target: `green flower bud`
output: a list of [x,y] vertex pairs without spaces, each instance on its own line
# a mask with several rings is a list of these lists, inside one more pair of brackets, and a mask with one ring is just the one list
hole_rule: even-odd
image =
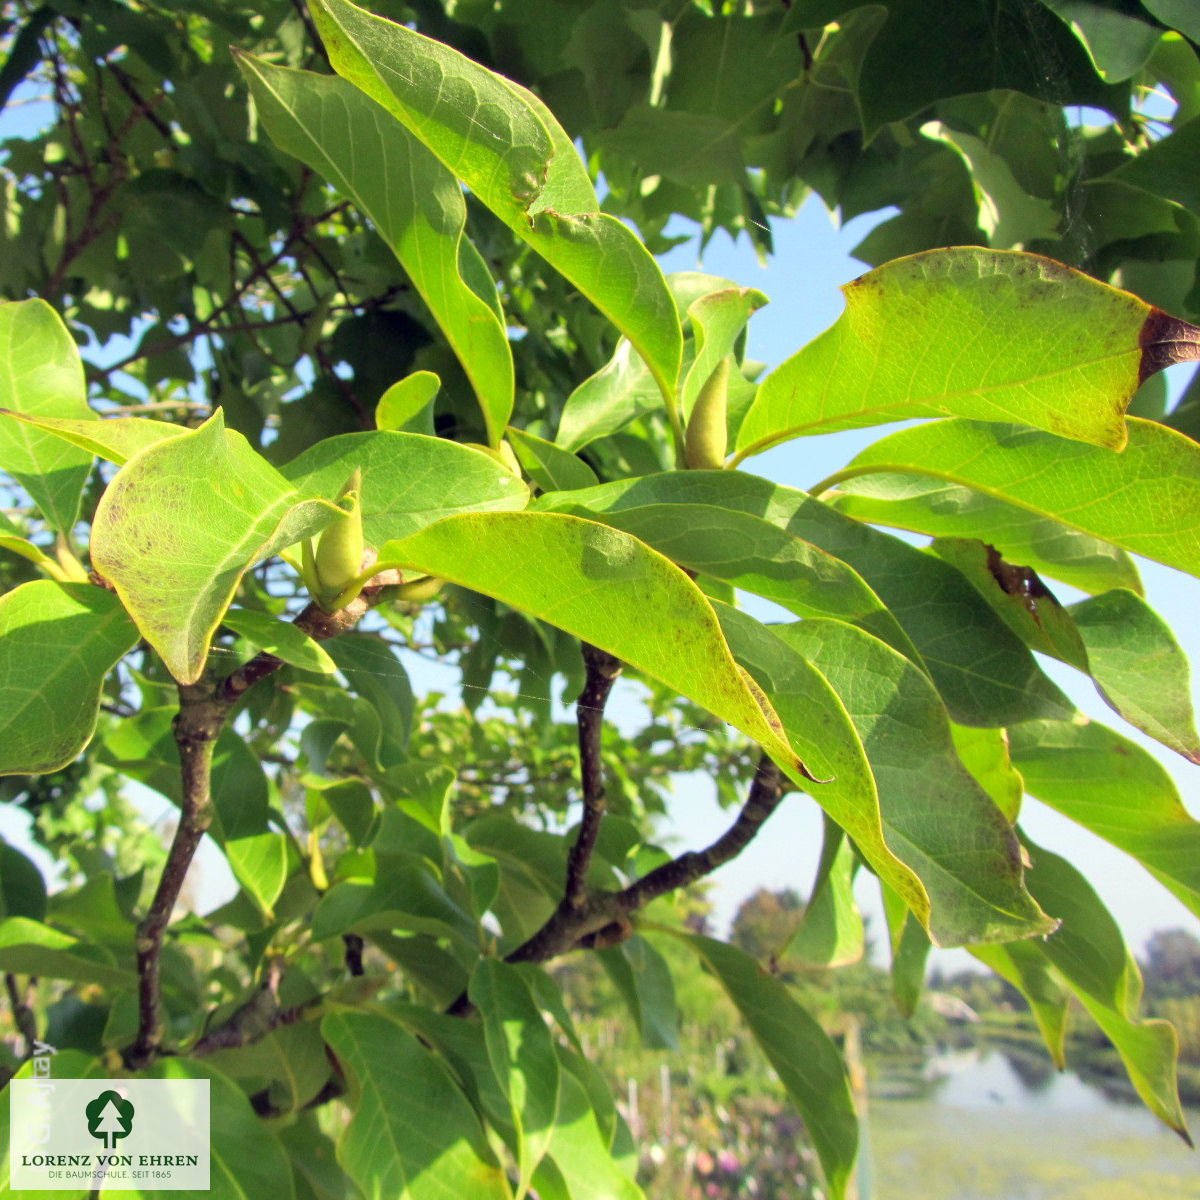
[[724,467],[727,448],[727,435],[726,416],[730,359],[727,355],[717,365],[702,388],[693,406],[687,425],[685,436],[685,464],[692,469],[719,469]]
[[337,497],[338,501],[349,500],[354,504],[349,512],[338,518],[321,533],[317,545],[314,562],[316,581],[322,594],[318,601],[335,598],[362,570],[364,543],[359,498],[361,486],[361,469],[356,469]]

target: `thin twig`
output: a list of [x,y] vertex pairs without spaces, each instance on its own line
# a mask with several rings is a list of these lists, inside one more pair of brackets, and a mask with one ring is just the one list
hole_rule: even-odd
[[570,907],[579,910],[586,901],[586,876],[601,824],[606,804],[601,747],[605,705],[621,669],[620,661],[614,656],[588,643],[583,643],[582,649],[586,670],[585,684],[577,701],[577,719],[580,753],[580,771],[583,799],[583,811],[577,838],[568,855],[565,898]]
[[18,1057],[23,1061],[33,1056],[38,1041],[36,1016],[32,1007],[32,1003],[37,981],[35,976],[30,976],[23,996],[18,985],[16,975],[11,972],[5,972],[5,983],[12,1011],[14,1023],[24,1043],[23,1051]]

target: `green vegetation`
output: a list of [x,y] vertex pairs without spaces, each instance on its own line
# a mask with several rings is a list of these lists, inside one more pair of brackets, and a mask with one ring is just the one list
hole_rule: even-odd
[[[1087,1028],[1161,1125],[1188,1139],[1168,1005],[1192,1046],[1190,992],[1148,996],[1119,926],[1069,856],[1035,845],[1020,825],[1022,804],[1044,803],[1127,853],[1193,913],[1200,913],[1200,831],[1157,758],[1116,730],[1083,719],[1040,664],[1051,656],[1098,689],[1115,719],[1195,765],[1200,755],[1184,651],[1144,594],[1139,558],[1200,576],[1200,394],[1169,404],[1162,371],[1200,358],[1199,25],[1172,0],[790,0],[374,0],[15,0],[0,13],[0,150],[0,800],[40,847],[0,843],[1,1079],[28,1073],[41,1038],[88,1076],[164,1072],[212,1080],[219,1196],[255,1195],[267,1170],[280,1200],[371,1196],[638,1200],[640,1162],[668,1187],[730,1185],[752,1152],[765,1189],[841,1199],[868,1185],[856,1110],[858,1049],[919,1045],[929,951],[963,946],[1023,996],[1054,1063],[1072,1059]],[[844,218],[894,208],[855,250],[872,271],[844,285],[845,313],[777,364],[747,358],[747,328],[766,295],[700,271],[664,276],[656,259],[694,221],[702,245],[723,229],[769,256],[776,224],[813,196]],[[796,900],[761,901],[729,943],[700,928],[688,891],[743,851],[792,792],[824,814],[820,869]],[[659,1098],[673,1127],[656,1142],[601,1068],[681,1041],[714,1041],[687,1100]],[[655,834],[675,772],[708,773],[732,816],[712,844],[668,851]],[[782,484],[753,473],[766,448],[899,420],[918,422]],[[237,894],[203,916],[188,889],[201,845],[225,859]],[[855,882],[880,890],[889,975],[868,964]],[[137,816],[147,788],[179,810],[165,848]],[[589,994],[601,970],[625,1006],[619,1019]],[[774,602],[785,620],[757,620],[747,594]],[[737,1135],[718,1151],[703,1131],[729,1124]]]

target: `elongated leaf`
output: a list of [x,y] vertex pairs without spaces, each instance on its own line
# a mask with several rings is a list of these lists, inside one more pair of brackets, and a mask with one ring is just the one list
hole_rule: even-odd
[[742,472],[725,470],[672,472],[618,482],[560,497],[549,495],[536,501],[535,509],[565,507],[594,513],[597,520],[649,504],[709,505],[741,513],[752,513],[852,566],[886,606],[916,648],[955,721],[965,724],[1001,726],[1038,716],[1068,717],[1074,707],[1039,669],[1032,655],[989,609],[980,604],[978,596],[958,571],[904,542],[845,517],[806,494]]
[[860,961],[864,948],[864,924],[853,894],[853,883],[857,862],[852,845],[840,827],[826,816],[824,822],[822,850],[815,881],[801,919],[784,948],[783,958],[823,967],[841,966]]
[[[95,419],[86,403],[86,386],[78,348],[58,313],[41,298],[0,304],[0,408],[38,417]],[[57,437],[11,418],[0,415],[0,467],[21,483],[50,523],[61,532],[69,533],[78,518],[80,499],[91,465],[91,455],[67,444]]]
[[[254,1196],[270,1196],[282,1200],[294,1200],[296,1192],[289,1158],[272,1130],[256,1114],[242,1089],[222,1073],[206,1063],[183,1056],[161,1058],[146,1070],[144,1077],[167,1079],[209,1079],[210,1161],[210,1195],[216,1200],[240,1200]],[[169,1200],[173,1193],[148,1187],[136,1193],[150,1200]]]
[[[411,432],[433,433],[432,410],[430,406],[440,387],[441,381],[435,373],[423,370],[412,373],[389,387],[377,404],[375,415],[377,429],[385,431],[401,431],[412,422]],[[426,428],[417,428],[418,418],[422,414]]]
[[481,958],[471,978],[469,997],[482,1016],[488,1058],[509,1104],[518,1142],[519,1190],[523,1192],[550,1144],[556,1122],[560,1088],[560,1067],[553,1040],[525,979],[515,967],[494,958]]
[[14,847],[0,840],[0,917],[21,916],[40,922],[46,917],[47,901],[46,884],[38,867],[27,857]]
[[1158,423],[1128,418],[1129,441],[1122,453],[1060,438],[1025,427],[952,420],[906,429],[877,441],[818,489],[878,471],[925,475],[963,485],[1191,574],[1200,574],[1200,444]]
[[64,980],[80,984],[92,983],[111,988],[125,989],[136,985],[136,977],[132,971],[121,967],[110,952],[98,946],[79,940],[37,921],[22,916],[12,916],[0,920],[0,971],[11,972]]
[[1200,825],[1185,810],[1173,780],[1162,765],[1143,748],[1098,723],[1077,724],[1043,720],[1015,726],[1009,733],[1013,763],[1023,776],[1027,792],[1135,858],[1194,913],[1200,916]]
[[302,492],[311,495],[335,495],[357,467],[363,472],[360,506],[366,542],[377,548],[391,539],[405,536],[448,515],[466,510],[521,509],[528,503],[528,488],[486,453],[442,439],[401,432],[383,431],[341,435],[323,440],[280,469],[283,476]]
[[226,840],[223,848],[235,876],[245,891],[251,896],[267,917],[273,917],[273,907],[283,889],[288,873],[288,844],[283,834],[268,832],[239,838]]
[[338,668],[325,649],[291,622],[283,621],[257,610],[230,608],[223,616],[222,623],[243,637],[258,649],[267,651],[283,661],[302,669],[332,675]]
[[1066,1066],[1065,1040],[1071,995],[1055,975],[1042,948],[1031,941],[971,947],[973,956],[1019,990],[1028,1002],[1047,1048],[1056,1067],[1061,1070]]
[[1154,141],[1138,154],[1111,174],[1111,178],[1166,199],[1187,209],[1194,215],[1200,216],[1200,188],[1192,168],[1200,148],[1200,118],[1193,118],[1165,137]]
[[1034,868],[1028,873],[1029,887],[1041,904],[1061,918],[1061,927],[1040,945],[1048,961],[1063,978],[1120,1054],[1132,1084],[1149,1109],[1191,1145],[1178,1095],[1176,1076],[1177,1038],[1174,1030],[1166,1021],[1141,1019],[1137,1016],[1143,983],[1136,963],[1123,942],[1119,928],[1083,876],[1066,859],[1030,845]]
[[31,581],[0,597],[0,774],[52,772],[68,765],[90,741],[97,725],[102,685],[110,669],[137,642],[137,631],[115,595],[89,584],[60,584],[49,581]]
[[320,0],[313,13],[334,68],[395,116],[467,186],[475,196],[582,292],[627,336],[646,361],[668,402],[672,405],[682,349],[682,334],[673,302],[657,264],[631,230],[614,217],[601,213],[590,179],[569,138],[542,102],[526,89],[491,72],[448,47],[341,0]]
[[995,546],[1009,562],[1027,565],[1043,576],[1057,579],[1090,594],[1121,586],[1141,595],[1143,588],[1136,567],[1126,551],[1060,522],[963,486],[922,476],[881,473],[844,480],[827,500],[840,511],[863,522],[886,525],[936,536],[973,537]]
[[726,638],[740,665],[752,675],[771,698],[794,750],[801,755],[818,753],[832,778],[826,783],[808,785],[808,789],[825,811],[851,836],[872,868],[897,892],[925,925],[931,920],[929,897],[920,878],[887,846],[876,785],[859,735],[839,696],[818,669],[789,644],[776,637],[777,626],[768,628],[739,610],[717,602],[716,607]]
[[508,437],[523,468],[543,491],[569,490],[594,486],[599,482],[595,473],[582,459],[556,445],[523,430],[509,429]]
[[568,397],[564,405],[555,441],[563,450],[577,452],[592,442],[613,434],[638,417],[658,408],[661,393],[646,363],[627,339],[621,339],[610,359],[601,369],[578,385]]
[[1003,940],[1049,932],[1054,926],[1023,887],[1020,852],[1012,826],[957,759],[944,706],[925,676],[897,652],[851,626],[829,620],[810,620],[776,628],[776,634],[818,667],[838,692],[859,732],[879,790],[880,809],[889,848],[921,878],[931,901],[930,933],[937,945]]
[[738,435],[738,460],[791,437],[918,417],[961,416],[979,420],[1016,422],[1117,450],[1126,443],[1122,414],[1143,379],[1171,362],[1197,358],[1200,330],[1169,317],[1129,293],[1119,291],[1049,259],[1017,252],[962,247],[930,251],[883,265],[843,288],[848,307],[836,324],[765,378]]
[[[593,515],[614,527],[623,529],[685,568],[768,598],[799,616],[831,616],[857,624],[919,662],[919,655],[891,613],[854,569],[830,553],[760,517],[714,505],[694,504],[652,504]],[[565,495],[538,502],[537,507],[588,516],[592,510]]]
[[782,982],[762,971],[751,957],[733,947],[703,936],[679,934],[713,972],[747,1024],[803,1118],[823,1167],[831,1196],[838,1200],[846,1195],[845,1189],[856,1157],[858,1140],[857,1123],[845,1069],[839,1052],[815,1020],[795,1000]]
[[619,944],[600,951],[598,957],[609,978],[620,994],[637,1028],[643,1048],[653,1050],[678,1050],[677,1012],[674,984],[669,965],[660,953],[643,937],[635,936]]
[[1019,813],[1024,792],[1023,779],[1012,763],[1007,731],[998,729],[985,729],[966,727],[952,723],[951,732],[956,753],[959,759],[1010,822],[1015,822]]
[[240,435],[225,431],[220,409],[196,431],[150,447],[131,459],[107,488],[96,511],[91,547],[93,564],[113,585],[141,631],[179,682],[193,683],[202,672],[212,637],[245,571],[262,559],[321,530],[342,511],[332,502],[301,493],[259,456]]
[[259,59],[239,54],[238,61],[268,132],[279,147],[304,161],[352,199],[371,220],[400,261],[457,354],[479,400],[491,445],[498,443],[514,403],[512,358],[493,283],[490,297],[481,297],[474,289],[478,278],[464,270],[466,205],[456,177],[397,120],[356,87],[341,78],[273,66]]
[[924,988],[927,961],[932,944],[926,931],[891,888],[881,881],[881,891],[891,950],[891,968],[892,994],[900,1012],[908,1018],[914,1013]]
[[1134,726],[1195,763],[1200,763],[1200,738],[1196,730],[1191,695],[1191,674],[1187,658],[1167,623],[1139,597],[1128,591],[1112,590],[1072,606],[1069,610],[1085,645],[1091,674],[1105,702]]
[[323,1035],[351,1080],[358,1100],[354,1114],[338,1143],[338,1159],[366,1196],[379,1200],[403,1196],[412,1200],[445,1200],[449,1196],[509,1199],[509,1188],[486,1145],[483,1130],[471,1106],[444,1066],[401,1023],[380,1013],[344,1012],[328,1014],[322,1022]]
[[490,595],[593,643],[694,700],[760,743],[792,779],[806,787],[810,770],[793,753],[781,733],[777,717],[740,676],[706,597],[680,569],[633,537],[595,523],[560,513],[477,513],[451,517],[381,549],[381,562],[415,568]]
[[[140,451],[167,439],[189,433],[188,427],[134,417],[98,419],[94,413],[89,419],[57,418],[22,412],[7,412],[2,415],[16,420],[87,452],[89,456],[97,456],[121,466]],[[0,430],[6,423],[0,419]]]

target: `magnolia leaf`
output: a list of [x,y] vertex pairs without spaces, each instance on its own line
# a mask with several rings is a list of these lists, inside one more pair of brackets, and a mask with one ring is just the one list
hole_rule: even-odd
[[819,493],[842,482],[878,472],[922,475],[965,486],[1188,573],[1200,576],[1200,443],[1155,422],[1128,418],[1129,442],[1121,452],[1053,436],[1027,427],[958,420],[939,421],[899,431],[878,441],[854,458],[848,466],[813,489]]
[[684,375],[680,393],[682,411],[685,421],[691,414],[694,403],[705,383],[719,363],[734,351],[736,342],[752,314],[769,302],[766,295],[755,289],[738,287],[708,293],[693,301],[687,309],[695,335],[696,350],[694,358]]
[[544,491],[565,491],[595,486],[598,482],[595,472],[578,456],[524,430],[510,428],[507,435],[520,464],[539,488]]
[[1055,520],[965,486],[919,475],[881,473],[840,480],[837,491],[825,498],[840,511],[862,522],[885,525],[935,536],[972,537],[995,546],[1008,562],[1026,565],[1044,576],[1056,579],[1091,594],[1119,587],[1141,594],[1143,587],[1136,567],[1126,551]]
[[1089,668],[1097,688],[1108,704],[1131,724],[1196,764],[1200,762],[1200,737],[1197,733],[1191,695],[1191,674],[1187,658],[1167,623],[1138,595],[1118,588],[1071,606],[1069,610],[1086,649]]
[[80,499],[91,465],[92,455],[69,445],[52,434],[12,419],[17,414],[48,418],[96,419],[87,405],[84,374],[76,343],[56,311],[42,299],[0,303],[0,411],[0,429],[0,466],[23,486],[48,520],[60,532],[69,533],[78,518]]
[[925,252],[884,265],[843,288],[847,308],[837,323],[765,378],[739,432],[736,462],[792,437],[921,417],[951,416],[1031,425],[1058,435],[1118,450],[1125,444],[1124,411],[1143,379],[1171,363],[1200,358],[1200,331],[1136,298],[1044,257],[965,247]]
[[226,430],[219,410],[197,430],[152,446],[130,460],[105,491],[95,515],[91,550],[94,567],[113,584],[144,637],[158,651],[173,676],[182,683],[196,682],[203,670],[211,640],[243,576],[255,563],[321,530],[342,512],[333,502],[300,492],[253,450],[242,436]]
[[691,580],[673,563],[631,536],[599,524],[564,514],[540,513],[474,513],[450,517],[382,548],[380,564],[408,567],[449,580],[491,596],[599,646],[708,709],[758,742],[791,778],[806,787],[809,780],[830,777],[820,763],[804,764],[789,747],[769,702],[755,694],[738,671],[709,602]]
[[[564,507],[592,514],[597,521],[626,520],[628,511],[655,504],[702,505],[738,513],[749,513],[809,543],[853,568],[889,611],[918,652],[954,720],[967,724],[1002,726],[1036,717],[1069,717],[1074,710],[1068,698],[1043,674],[1030,652],[979,599],[977,593],[955,569],[903,541],[849,519],[801,491],[779,486],[744,472],[690,470],[624,480],[562,497],[549,494],[535,502],[535,509]],[[871,630],[891,642],[894,638],[872,623]],[[876,619],[891,624],[882,613]]]
[[40,922],[22,916],[12,916],[0,920],[0,971],[66,980],[78,984],[97,984],[108,988],[125,989],[136,987],[136,977],[132,971],[119,967],[113,955],[107,950],[90,942],[82,941]]
[[1055,922],[1044,914],[1023,887],[1020,851],[1011,825],[957,758],[944,706],[925,675],[895,651],[854,627],[830,620],[814,619],[775,628],[775,634],[815,664],[836,690],[857,728],[879,790],[879,803],[889,849],[920,877],[930,898],[929,932],[936,945],[951,945],[1026,937],[1052,930]]
[[1200,916],[1200,826],[1182,804],[1174,781],[1159,761],[1141,747],[1100,724],[1041,721],[1014,726],[1009,735],[1013,764],[1021,773],[1028,793],[1135,858],[1191,911]]
[[363,473],[359,505],[365,540],[377,549],[390,539],[403,537],[452,513],[477,509],[521,509],[529,502],[528,487],[485,452],[442,439],[398,431],[381,431],[338,435],[321,441],[281,468],[282,475],[306,495],[335,495],[357,467]]
[[553,1039],[525,979],[516,967],[494,958],[480,958],[471,978],[468,995],[482,1018],[488,1058],[508,1102],[518,1144],[519,1191],[526,1190],[534,1170],[549,1147],[557,1117],[561,1073]]
[[972,955],[1021,992],[1029,1005],[1045,1044],[1056,1067],[1062,1071],[1066,1065],[1065,1043],[1071,995],[1057,977],[1040,946],[1031,942],[1012,942],[969,948]]
[[[8,412],[4,414],[86,451],[89,457],[97,456],[121,466],[140,451],[167,439],[188,434],[189,429],[185,426],[133,417],[98,419],[94,416],[89,419],[55,418],[17,412]],[[0,430],[4,429],[4,422],[0,420]]]
[[[490,292],[485,298],[477,294],[480,272],[464,260],[475,252],[465,240],[466,203],[456,177],[401,123],[346,79],[274,66],[246,54],[237,59],[253,95],[260,117],[275,143],[316,170],[358,204],[396,255],[459,358],[480,403],[490,444],[499,442],[513,405],[513,360],[493,283],[482,270]],[[408,384],[405,408],[409,416],[426,405],[438,388],[437,376],[421,371],[419,384]],[[400,402],[393,388],[385,398],[393,408]]]
[[222,617],[222,623],[256,647],[300,669],[325,674],[334,674],[338,667],[324,648],[291,622],[281,620],[261,611],[230,607]]
[[[403,430],[410,421],[415,425],[411,432],[433,433],[432,413],[430,406],[441,386],[440,378],[434,372],[422,370],[413,373],[391,385],[377,403],[375,415],[376,425],[379,430]],[[415,428],[418,416],[423,413],[429,413],[426,422],[427,428]]]
[[668,403],[673,405],[683,337],[674,304],[659,268],[637,236],[617,218],[601,212],[590,178],[570,139],[541,100],[521,86],[490,71],[443,44],[341,0],[320,0],[312,10],[334,69],[394,115],[470,189],[473,195],[570,281],[627,336],[645,360]]
[[822,1165],[833,1200],[843,1200],[857,1154],[858,1140],[857,1121],[845,1068],[838,1050],[814,1018],[797,1003],[783,983],[762,971],[754,960],[737,948],[699,935],[679,934],[716,976],[745,1021],[802,1116]]
[[510,1190],[487,1145],[482,1126],[469,1101],[442,1063],[396,1020],[379,1012],[337,1011],[323,1018],[322,1033],[350,1082],[355,1100],[354,1111],[338,1142],[338,1160],[365,1195],[413,1200],[444,1200],[448,1196],[509,1200]]
[[139,640],[136,628],[115,595],[90,584],[61,584],[49,581],[31,581],[0,597],[0,775],[45,773],[58,770],[70,763],[91,740],[98,718],[102,686],[110,669]]
[[864,950],[865,940],[864,923],[853,894],[853,882],[858,863],[852,844],[839,826],[825,815],[822,848],[815,881],[801,919],[778,956],[782,959],[823,967],[843,966],[860,961]]

